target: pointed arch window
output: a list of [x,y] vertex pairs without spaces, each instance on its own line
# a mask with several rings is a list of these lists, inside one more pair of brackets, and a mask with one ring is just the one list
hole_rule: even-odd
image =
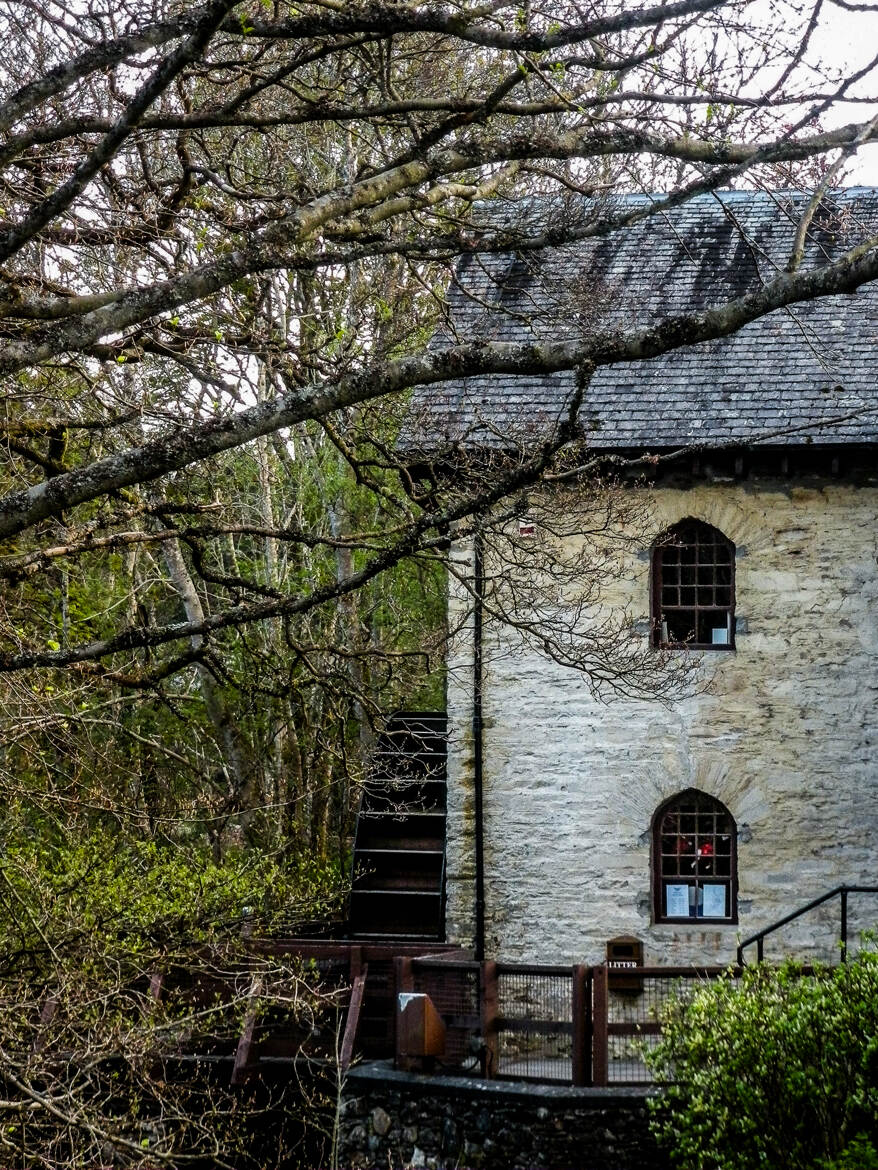
[[697,920],[702,922],[733,923],[737,921],[737,888],[736,825],[728,809],[715,798],[693,789],[673,798],[658,809],[653,821],[654,915],[656,922],[676,922]]
[[670,528],[657,539],[652,551],[652,619],[654,644],[658,646],[724,650],[734,649],[735,546],[721,531],[699,520],[688,518]]

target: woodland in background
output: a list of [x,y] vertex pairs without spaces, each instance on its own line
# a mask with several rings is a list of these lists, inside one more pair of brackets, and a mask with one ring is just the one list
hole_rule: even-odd
[[[235,1097],[215,1085],[197,1100],[166,1079],[156,1058],[213,1030],[239,1028],[247,994],[206,1018],[149,1000],[150,979],[163,968],[234,963],[242,933],[290,932],[342,914],[350,823],[379,717],[393,709],[443,707],[444,613],[449,533],[484,531],[488,611],[582,674],[601,695],[657,693],[678,682],[666,659],[630,639],[624,618],[600,613],[600,586],[639,522],[612,479],[627,469],[591,457],[572,403],[551,431],[481,461],[455,447],[427,452],[416,471],[397,445],[411,387],[491,372],[531,374],[577,369],[580,396],[594,369],[726,335],[764,313],[816,296],[852,291],[878,275],[878,248],[867,233],[837,262],[805,266],[801,244],[812,218],[857,151],[878,136],[870,108],[873,60],[850,71],[821,59],[821,21],[832,12],[854,22],[861,4],[675,0],[650,6],[605,0],[486,4],[313,0],[304,3],[5,0],[0,107],[0,372],[3,388],[0,530],[0,1160],[13,1166],[233,1164],[242,1155]],[[649,327],[606,328],[587,290],[558,290],[558,332],[549,340],[515,343],[456,337],[443,304],[458,259],[511,250],[536,258],[549,246],[614,233],[696,196],[734,185],[808,192],[787,267],[762,287],[729,303]],[[271,1001],[305,1022],[325,1008],[307,973],[282,967],[261,973]],[[566,499],[543,514],[534,487],[549,479]],[[525,506],[541,535],[525,549],[514,535]],[[631,191],[662,192],[635,209],[615,197]],[[582,553],[566,559],[558,550],[570,535],[582,536]],[[558,589],[577,595],[559,619]]]
[[[396,706],[443,706],[444,570],[435,556],[396,565],[352,595],[334,590],[362,564],[366,550],[348,542],[351,529],[381,541],[387,515],[404,493],[398,476],[379,466],[360,483],[333,428],[305,424],[224,455],[137,498],[127,493],[115,505],[90,508],[77,525],[55,524],[48,549],[8,556],[2,615],[19,646],[42,643],[57,650],[111,634],[121,623],[141,629],[202,620],[251,599],[324,589],[330,600],[298,618],[279,617],[184,640],[180,651],[164,658],[148,646],[104,665],[79,663],[62,670],[16,672],[3,676],[2,847],[0,898],[4,958],[0,986],[1,1067],[13,1116],[32,1105],[27,1125],[0,1131],[0,1146],[17,1165],[64,1165],[86,1161],[265,1166],[268,1159],[329,1157],[333,1088],[304,1066],[301,1080],[252,1092],[230,1090],[226,1065],[216,1077],[175,1064],[178,1053],[217,1043],[233,1049],[248,1011],[293,1017],[306,1047],[331,1047],[338,1023],[335,993],[294,962],[251,958],[249,936],[294,935],[343,921],[349,876],[349,842],[374,728]],[[365,409],[344,419],[347,441],[371,431],[377,444],[393,445],[395,414]],[[59,461],[80,458],[101,449],[103,428],[65,429]],[[336,333],[349,290],[327,286],[308,316]],[[189,379],[171,377],[160,392],[169,417],[191,409]],[[184,994],[196,979],[223,986],[213,1008]],[[154,1003],[150,986],[158,971],[184,987]],[[144,393],[134,363],[122,372],[132,395]],[[38,430],[21,443],[23,460],[46,439]],[[89,386],[70,407],[95,408]]]

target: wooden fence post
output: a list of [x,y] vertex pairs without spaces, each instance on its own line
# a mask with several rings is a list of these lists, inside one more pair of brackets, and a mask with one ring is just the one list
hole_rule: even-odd
[[342,1073],[347,1072],[353,1060],[354,1050],[368,971],[367,963],[358,972],[354,978],[351,993],[341,1049],[340,1062]]
[[41,1011],[39,1028],[33,1042],[32,1049],[35,1054],[43,1050],[47,1041],[47,1031],[57,1011],[58,1005],[58,1000],[56,996],[50,993],[44,1002]]
[[483,1047],[483,1075],[487,1080],[496,1076],[499,1062],[499,1039],[497,1026],[498,1012],[498,990],[497,963],[493,961],[483,961],[480,970],[480,1010]]
[[[258,1055],[255,1051],[256,1032],[259,1012],[255,1006],[249,1006],[245,1015],[242,1030],[236,1049],[231,1078],[231,1085],[241,1085],[258,1062]],[[253,977],[248,993],[248,1003],[257,1000],[263,989],[262,976],[258,974]]]
[[590,1020],[590,1002],[588,982],[589,969],[584,965],[573,965],[572,990],[572,1014],[573,1028],[572,1051],[572,1082],[574,1086],[584,1086],[590,1084],[590,1055],[589,1046]]
[[349,974],[350,980],[352,987],[354,982],[359,975],[363,967],[363,950],[362,946],[355,945],[350,947],[349,962]]
[[394,960],[394,996],[392,1004],[395,1066],[400,1068],[401,1056],[400,1050],[399,1009],[399,994],[413,991],[414,985],[412,962],[411,958],[397,957]]
[[162,996],[164,979],[164,973],[156,971],[151,974],[149,986],[149,996],[154,1004],[158,1004]]
[[597,1087],[607,1087],[608,1081],[608,968],[604,965],[593,968],[592,1038],[592,1084]]

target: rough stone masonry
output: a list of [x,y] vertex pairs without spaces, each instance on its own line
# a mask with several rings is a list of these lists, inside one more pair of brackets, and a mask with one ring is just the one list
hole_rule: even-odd
[[381,1061],[350,1070],[341,1106],[338,1159],[340,1167],[362,1170],[476,1170],[556,1170],[560,1167],[586,1166],[591,1170],[664,1170],[667,1163],[648,1133],[646,1091],[638,1089],[594,1090],[542,1085],[480,1081],[462,1077],[427,1077],[395,1071]]
[[[484,707],[484,783],[487,955],[509,962],[603,962],[606,940],[622,934],[642,938],[646,965],[733,962],[738,938],[759,929],[841,882],[869,882],[878,869],[878,790],[875,749],[878,732],[878,490],[874,476],[852,483],[812,477],[641,489],[652,519],[641,547],[628,551],[618,577],[605,583],[603,606],[630,614],[632,637],[649,638],[649,544],[656,535],[686,516],[704,520],[736,544],[736,645],[733,653],[702,652],[697,692],[670,702],[621,699],[599,704],[577,672],[554,663],[490,619],[485,630]],[[738,924],[654,923],[650,856],[652,816],[664,799],[692,787],[722,801],[737,822]],[[458,584],[450,599],[451,623],[464,622],[449,664],[449,804],[447,854],[448,938],[472,946],[474,874],[471,628],[464,615],[472,600]],[[837,953],[837,906],[793,923],[776,942],[776,953],[831,960]],[[878,907],[865,898],[852,905],[852,929],[873,923]],[[464,545],[455,552],[461,571],[470,571],[470,550]]]

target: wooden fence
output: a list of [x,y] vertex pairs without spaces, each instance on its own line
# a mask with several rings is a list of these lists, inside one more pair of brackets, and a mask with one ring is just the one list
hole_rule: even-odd
[[[344,1069],[354,1059],[403,1058],[397,1024],[401,993],[427,994],[445,1028],[443,1053],[423,1065],[428,1070],[486,1078],[525,1080],[596,1087],[646,1084],[651,1080],[642,1052],[659,1038],[663,1008],[671,997],[685,996],[705,980],[720,977],[737,978],[741,968],[564,966],[473,961],[465,951],[450,945],[430,944],[431,954],[423,954],[423,943],[251,939],[232,962],[220,964],[214,979],[201,973],[189,989],[179,987],[179,979],[155,973],[149,985],[152,998],[181,994],[195,1004],[236,1001],[241,1017],[238,1034],[216,1039],[204,1059],[229,1059],[233,1083],[243,1083],[266,1068],[295,1064],[298,1059],[339,1061]],[[328,994],[341,1013],[335,1026],[331,1014],[319,1029],[303,1027],[293,1011],[272,1008],[273,994],[263,975],[275,960],[296,959],[308,984]]]
[[543,1081],[595,1087],[649,1084],[651,1078],[643,1056],[644,1048],[654,1045],[660,1035],[662,1011],[669,998],[689,995],[701,982],[723,976],[736,980],[741,971],[718,967],[670,967],[616,968],[604,966],[555,966],[448,960],[439,957],[401,957],[396,959],[396,993],[427,993],[442,1018],[446,1033],[445,1054],[431,1065],[437,1070],[489,1078]]

